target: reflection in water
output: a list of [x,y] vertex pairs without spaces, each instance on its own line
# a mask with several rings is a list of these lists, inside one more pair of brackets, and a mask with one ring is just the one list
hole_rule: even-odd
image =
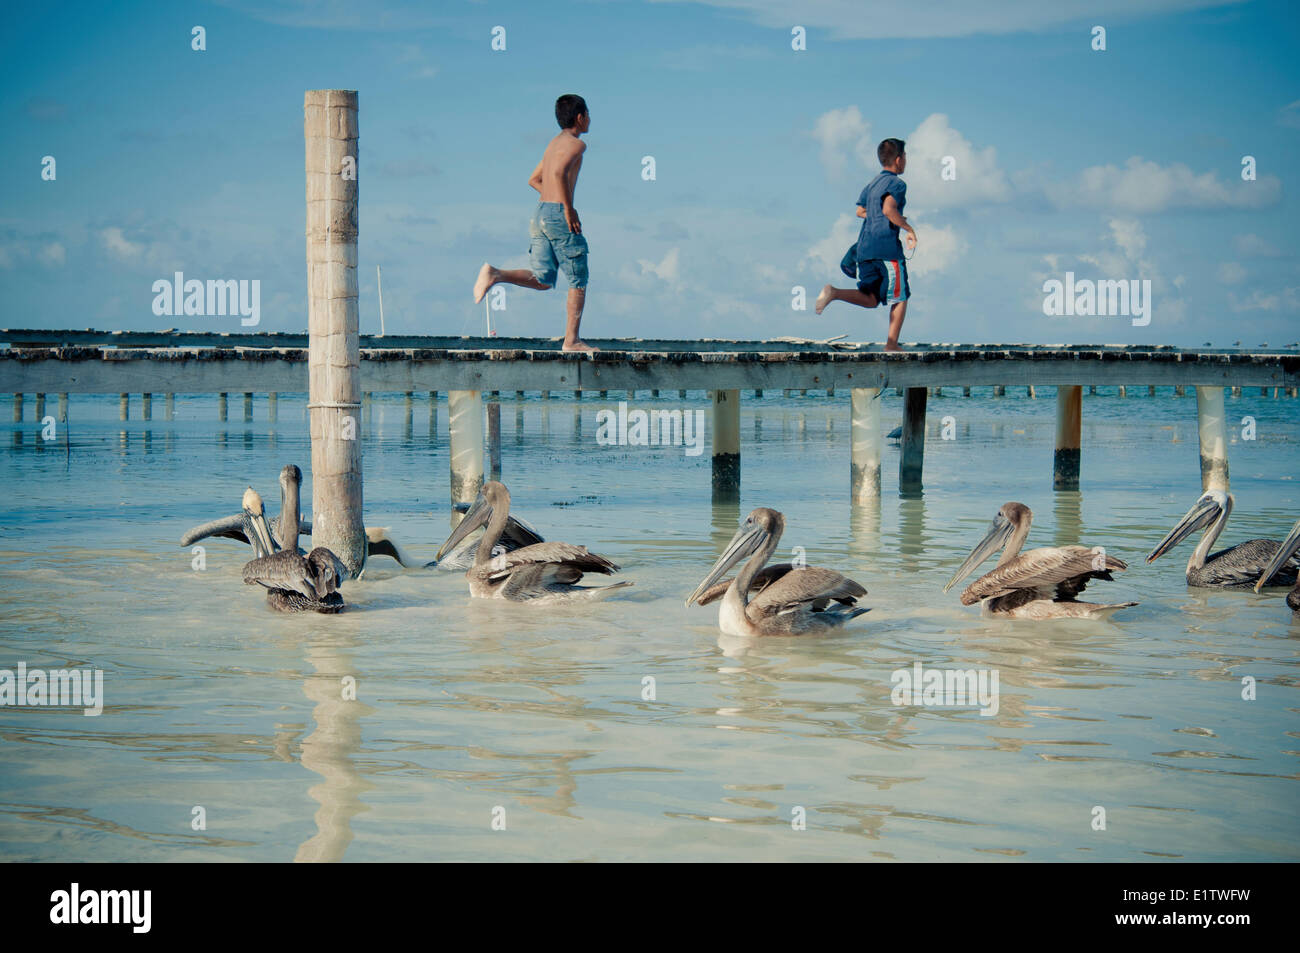
[[[352,839],[351,818],[366,808],[359,795],[375,786],[363,778],[352,761],[361,749],[361,718],[375,711],[358,700],[344,698],[344,678],[354,678],[353,687],[359,691],[361,681],[349,652],[340,651],[340,645],[323,642],[308,643],[306,654],[317,674],[304,680],[303,689],[307,697],[316,703],[312,713],[317,728],[302,741],[300,759],[303,766],[324,779],[307,793],[321,805],[314,816],[318,831],[300,846],[295,857],[295,862],[332,862],[341,860]],[[352,649],[356,641],[347,640],[341,645]]]
[[926,562],[924,558],[927,548],[931,545],[926,532],[926,502],[923,497],[900,499],[898,503],[898,552],[903,572],[917,572],[925,568]]
[[1082,492],[1075,490],[1061,490],[1053,492],[1053,512],[1055,524],[1053,542],[1054,546],[1083,545],[1083,537],[1081,511]]

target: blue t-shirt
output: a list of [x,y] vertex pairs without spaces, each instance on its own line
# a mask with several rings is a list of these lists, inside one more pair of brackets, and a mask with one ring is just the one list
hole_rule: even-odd
[[895,173],[885,169],[863,189],[857,204],[865,208],[866,214],[861,225],[856,256],[859,261],[874,260],[899,260],[904,258],[899,227],[891,223],[883,212],[883,203],[886,195],[893,195],[901,215],[906,201],[906,183]]

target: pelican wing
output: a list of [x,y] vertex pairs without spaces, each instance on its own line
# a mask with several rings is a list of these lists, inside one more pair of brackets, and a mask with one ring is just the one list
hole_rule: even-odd
[[393,538],[389,534],[386,527],[367,527],[365,531],[368,547],[368,556],[387,556],[392,558],[404,568],[420,568],[426,564],[419,562],[413,557]]
[[785,573],[765,587],[749,604],[746,611],[752,621],[801,608],[819,612],[825,609],[832,600],[847,605],[852,605],[868,591],[861,585],[833,570],[816,567],[807,567]]
[[323,599],[329,594],[338,590],[344,579],[350,577],[350,572],[345,564],[330,550],[324,547],[316,547],[305,558],[306,569],[315,590],[318,599]]
[[[1267,539],[1253,539],[1210,555],[1206,561],[1206,567],[1213,571],[1217,584],[1233,586],[1253,585],[1278,553],[1279,541]],[[1296,553],[1284,562],[1273,575],[1274,584],[1285,584],[1293,580],[1300,562],[1300,553]]]
[[[996,568],[969,585],[961,594],[961,603],[971,605],[983,600],[1007,595],[1018,590],[1036,590],[1039,598],[1060,601],[1073,601],[1091,579],[1112,580],[1111,571],[1127,569],[1127,563],[1083,546],[1040,547],[1026,552],[1006,564]],[[1104,558],[1104,568],[1096,568]]]
[[[756,575],[749,589],[749,594],[751,598],[775,581],[789,572],[794,568],[790,563],[767,565]],[[695,601],[697,605],[706,605],[722,597],[735,577],[730,577],[719,582],[707,589],[701,597]]]
[[509,516],[500,541],[508,549],[513,550],[543,542],[544,538],[531,525],[515,516]]
[[280,589],[293,591],[313,600],[321,598],[325,593],[318,594],[314,571],[309,565],[308,560],[296,552],[288,550],[250,560],[243,568],[243,579],[246,584],[258,584],[270,589]]
[[584,572],[599,572],[607,575],[616,572],[620,567],[601,555],[589,552],[585,546],[577,546],[561,542],[540,542],[492,557],[490,568],[492,577],[498,578],[503,574],[511,573],[524,566],[539,564],[552,564],[569,567],[578,571],[579,576]]
[[[250,543],[244,529],[244,513],[238,513],[211,521],[189,529],[181,538],[180,543],[181,547],[188,547],[199,540],[212,537],[232,539],[245,544]],[[279,532],[280,519],[277,515],[270,525],[276,543],[281,544],[284,536]],[[312,531],[311,522],[300,519],[299,524],[300,535],[310,536]]]

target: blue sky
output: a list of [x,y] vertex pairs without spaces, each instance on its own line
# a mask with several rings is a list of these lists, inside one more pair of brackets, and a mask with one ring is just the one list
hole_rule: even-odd
[[[920,234],[904,341],[1287,344],[1300,338],[1300,233],[1291,185],[1300,169],[1300,14],[1293,3],[1099,0],[880,3],[864,0],[664,2],[236,2],[23,5],[12,9],[0,47],[6,147],[0,154],[0,325],[240,331],[238,317],[155,317],[152,282],[172,276],[261,280],[262,330],[306,328],[302,98],[308,88],[357,88],[360,101],[360,304],[363,330],[378,331],[375,265],[382,265],[388,332],[481,333],[485,315],[469,294],[480,263],[524,267],[534,194],[525,181],[554,131],[553,100],[564,91],[586,96],[594,119],[576,201],[591,248],[586,337],[884,337],[885,314],[834,303],[823,316],[791,309],[793,286],[848,285],[834,265],[855,234],[854,200],[876,171],[875,144],[886,135],[908,139],[908,214]],[[1046,317],[1042,282],[1070,271],[1079,278],[1152,280],[1152,323],[1138,328],[1126,317]],[[501,334],[560,335],[564,286],[547,294],[512,288],[494,322]],[[491,51],[491,29],[506,27],[506,51]],[[791,50],[792,26],[806,28],[807,50]],[[191,50],[192,26],[205,27],[207,50]],[[43,156],[56,157],[57,179],[41,180]],[[1106,27],[1106,51],[1091,49],[1093,26]],[[1242,181],[1242,156],[1255,157],[1257,179]],[[644,155],[655,156],[657,179],[641,179]],[[940,178],[943,156],[956,159],[956,180]]]

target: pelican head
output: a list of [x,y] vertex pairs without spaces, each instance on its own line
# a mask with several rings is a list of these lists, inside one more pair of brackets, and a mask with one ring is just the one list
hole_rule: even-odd
[[471,507],[436,553],[436,559],[440,560],[475,530],[488,524],[495,510],[502,509],[508,511],[510,500],[509,490],[501,483],[496,481],[486,481]]
[[300,487],[302,482],[302,473],[299,467],[293,464],[288,464],[283,467],[280,473],[279,480],[282,492],[286,492],[290,486]]
[[1282,542],[1274,558],[1265,569],[1253,588],[1257,593],[1293,554],[1300,550],[1300,520],[1298,520],[1288,535]]
[[246,532],[258,556],[272,555],[276,551],[265,518],[265,509],[261,496],[249,486],[244,493],[242,500],[242,508],[245,516]]
[[704,579],[688,597],[685,604],[689,607],[734,566],[758,551],[774,537],[779,538],[784,528],[784,518],[780,512],[764,507],[760,507],[752,511],[740,526],[725,550]]
[[1027,533],[1032,517],[1031,511],[1025,504],[1012,501],[1005,504],[1000,508],[984,537],[974,548],[944,587],[942,591],[947,592],[956,584],[967,577],[992,554],[1005,546],[1017,530],[1022,530]]
[[1166,553],[1180,542],[1198,530],[1205,529],[1220,521],[1225,521],[1233,506],[1233,498],[1231,494],[1219,489],[1205,491],[1179,522],[1151,552],[1146,558],[1146,562],[1150,563]]

